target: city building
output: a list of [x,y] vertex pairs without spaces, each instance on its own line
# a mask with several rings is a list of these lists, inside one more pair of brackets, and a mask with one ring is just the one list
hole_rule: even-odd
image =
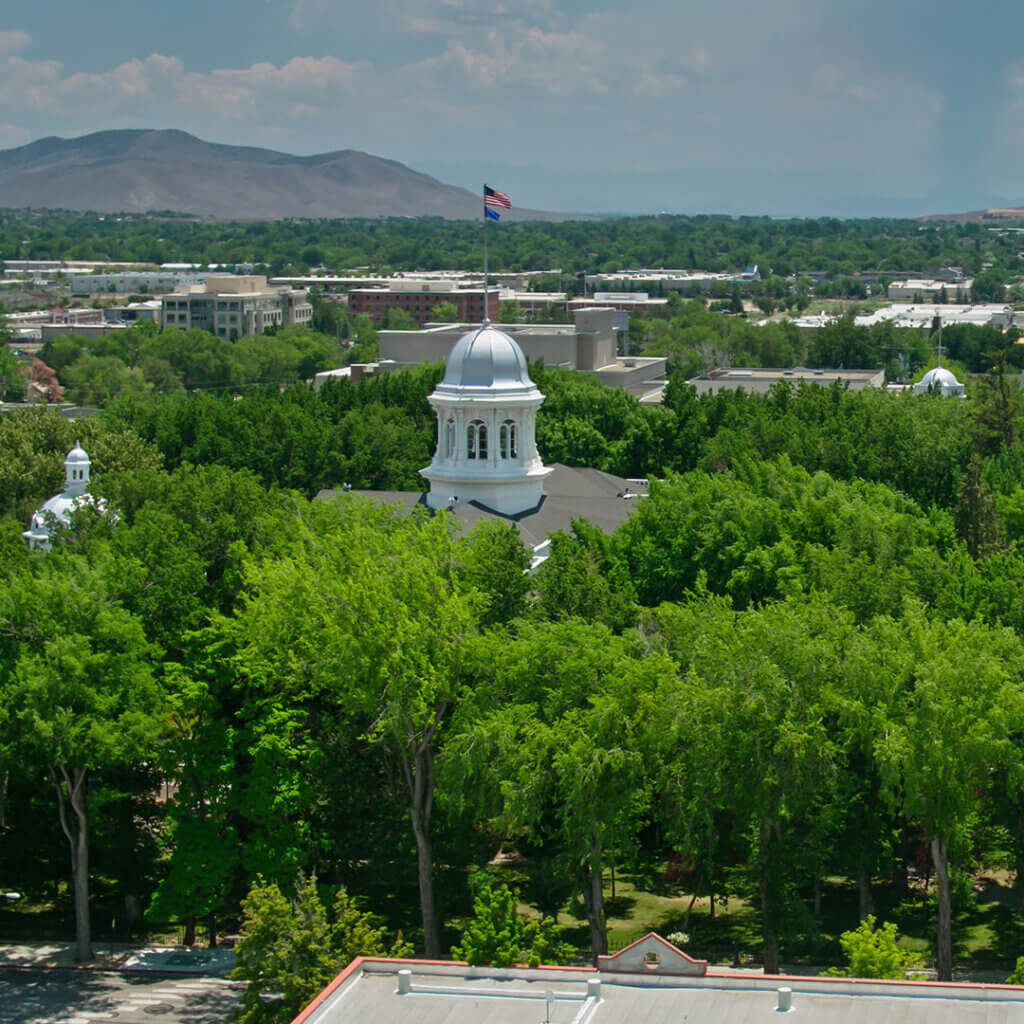
[[961,277],[960,281],[954,281],[949,273],[941,279],[927,278],[910,278],[890,283],[887,289],[887,297],[891,300],[926,302],[931,300],[940,299],[944,296],[948,299],[956,299],[958,294],[968,296],[974,279]]
[[[626,328],[628,316],[613,309],[593,306],[576,310],[572,324],[503,324],[496,327],[513,338],[530,363],[540,360],[548,367],[559,367],[592,373],[608,386],[621,387],[643,401],[659,402],[665,383],[666,357],[618,356],[619,337]],[[419,331],[382,330],[378,332],[378,351],[381,369],[408,367],[444,359],[457,341],[470,327],[464,324],[436,324]]]
[[480,287],[462,287],[458,281],[436,280],[405,280],[390,282],[383,288],[351,288],[348,293],[349,312],[368,315],[375,323],[381,322],[390,309],[400,309],[406,312],[421,326],[436,319],[434,308],[442,303],[451,303],[456,307],[458,320],[466,322],[480,322],[486,319],[497,320],[500,298],[497,290]]
[[[1012,306],[1001,303],[940,304],[928,303],[893,303],[868,314],[862,314],[855,317],[855,325],[870,327],[883,322],[891,322],[894,327],[904,329],[930,329],[936,316],[940,317],[943,325],[961,324],[990,325],[1003,329],[1024,324],[1024,314],[1016,314]],[[802,334],[806,335],[839,319],[837,315],[822,313],[801,316],[792,320]]]
[[74,295],[92,295],[108,293],[126,294],[139,293],[165,293],[193,285],[201,284],[210,274],[206,271],[144,270],[131,270],[112,273],[108,272],[67,274],[67,281],[70,292]]
[[40,341],[44,342],[60,336],[73,333],[85,337],[95,337],[102,336],[125,329],[127,325],[122,322],[106,322],[102,320],[98,322],[80,323],[75,324],[61,323],[39,325]]
[[585,275],[585,289],[597,289],[601,287],[611,287],[623,291],[639,291],[646,285],[654,285],[662,289],[693,295],[707,292],[716,286],[749,285],[762,281],[758,266],[753,265],[740,272],[715,272],[696,270],[653,268],[644,268],[625,270],[620,272]]
[[340,1024],[351,1021],[372,1021],[376,1024],[631,1024],[638,1022],[700,1022],[704,1024],[767,1021],[782,1013],[817,1024],[861,1024],[865,1021],[940,1024],[1010,1024],[1024,1015],[1024,987],[1008,985],[866,980],[835,977],[773,976],[725,969],[709,970],[706,962],[693,959],[652,932],[615,954],[598,957],[596,967],[474,967],[462,962],[366,957],[356,958],[295,1019],[293,1024]]
[[828,386],[837,381],[843,383],[852,390],[860,390],[866,387],[884,387],[884,370],[847,370],[795,368],[789,369],[745,368],[717,368],[686,382],[696,389],[698,395],[726,390],[744,390],[756,394],[765,394],[781,381],[806,381]]
[[309,323],[312,317],[312,306],[305,291],[283,287],[269,286],[265,277],[258,275],[211,275],[200,285],[164,296],[161,302],[160,327],[196,328],[205,330],[227,340],[233,340],[243,336],[262,333],[267,327]]
[[576,298],[568,301],[567,306],[570,311],[598,306],[608,307],[627,314],[666,310],[669,300],[665,298],[652,298],[645,292],[605,292],[597,291],[589,298]]
[[144,320],[160,322],[161,303],[159,299],[151,299],[142,301],[128,303],[122,306],[104,306],[102,312],[104,319],[109,322],[119,322],[129,324]]

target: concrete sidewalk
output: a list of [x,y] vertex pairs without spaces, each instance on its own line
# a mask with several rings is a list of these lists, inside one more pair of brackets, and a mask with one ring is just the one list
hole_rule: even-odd
[[94,959],[86,964],[76,964],[74,943],[47,942],[32,942],[16,943],[0,942],[0,968],[71,968],[129,972],[140,971],[157,972],[165,974],[190,974],[226,976],[234,966],[234,952],[229,949],[210,949],[194,947],[139,946],[125,943],[101,943],[93,945]]

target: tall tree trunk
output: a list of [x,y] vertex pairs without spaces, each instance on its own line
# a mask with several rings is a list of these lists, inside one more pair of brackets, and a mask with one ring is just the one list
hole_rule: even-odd
[[937,981],[952,981],[951,903],[948,876],[947,848],[945,842],[934,836],[931,841],[931,850],[937,885],[938,920],[937,927]]
[[207,915],[208,935],[208,948],[213,949],[217,948],[217,920],[215,911],[211,910]]
[[57,792],[59,820],[62,828],[69,842],[75,917],[76,949],[76,962],[87,962],[93,959],[90,930],[89,909],[88,838],[85,784],[87,772],[85,768],[71,768],[61,765],[51,770]]
[[863,863],[858,863],[857,871],[859,913],[860,920],[864,920],[874,913],[874,908],[870,874]]
[[409,756],[402,759],[402,765],[410,795],[410,819],[417,848],[417,860],[418,882],[425,957],[434,959],[440,957],[440,935],[434,897],[431,828],[433,785],[433,752],[430,739],[422,742],[410,744]]
[[764,974],[779,974],[779,959],[778,936],[776,924],[776,898],[772,881],[770,877],[771,863],[772,828],[770,822],[763,822],[760,829],[758,857],[759,875],[759,889],[762,917]]
[[188,914],[185,920],[185,928],[183,940],[183,944],[188,947],[194,946],[195,942],[196,918],[195,914]]
[[589,889],[590,887],[590,908],[589,919],[592,951],[594,956],[607,954],[608,950],[603,900],[603,880],[602,853],[600,841],[595,830],[591,837]]
[[692,909],[698,896],[696,888],[692,895],[685,912],[682,927],[682,931],[687,932],[688,930]]

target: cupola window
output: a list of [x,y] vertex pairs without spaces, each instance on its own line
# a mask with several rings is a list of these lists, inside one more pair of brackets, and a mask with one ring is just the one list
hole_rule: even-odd
[[499,441],[499,450],[502,459],[515,459],[518,457],[517,430],[515,421],[510,419],[503,422],[500,428]]
[[487,426],[482,420],[474,420],[469,423],[467,430],[467,455],[469,459],[487,460]]
[[447,459],[453,458],[455,454],[456,444],[456,426],[454,418],[450,417],[446,420],[445,433],[445,450]]

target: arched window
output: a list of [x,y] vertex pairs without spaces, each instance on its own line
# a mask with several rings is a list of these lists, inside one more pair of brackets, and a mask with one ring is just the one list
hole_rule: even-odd
[[500,428],[499,443],[499,447],[501,458],[506,459],[514,459],[518,457],[517,429],[515,421],[510,419],[503,422]]
[[469,423],[467,430],[467,458],[472,459],[486,460],[487,456],[487,426],[482,420],[474,420]]
[[447,458],[453,458],[455,454],[456,444],[456,426],[454,418],[449,417],[445,426],[445,450]]

